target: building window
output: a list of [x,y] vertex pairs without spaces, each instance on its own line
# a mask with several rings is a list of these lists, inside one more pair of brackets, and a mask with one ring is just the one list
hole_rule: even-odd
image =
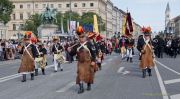
[[16,30],[16,24],[13,24],[13,30]]
[[43,8],[46,8],[46,4],[43,4]]
[[28,3],[27,8],[30,8],[32,6],[29,4]]
[[54,4],[51,4],[51,8],[54,8]]
[[62,8],[62,4],[58,4],[58,7],[61,8]]
[[24,24],[20,24],[20,28],[18,29],[22,30],[24,26]]
[[13,20],[16,20],[16,16],[17,15],[13,14]]
[[35,8],[38,8],[38,4],[35,4]]
[[23,5],[20,5],[20,9],[24,8],[23,7]]
[[78,7],[76,2],[74,5],[74,7]]
[[70,4],[66,4],[66,7],[70,7]]
[[87,5],[84,3],[82,3],[82,7],[85,7]]
[[94,3],[90,3],[90,7],[93,7],[94,5]]
[[20,20],[23,20],[23,13],[20,13]]
[[31,13],[27,13],[28,20],[31,16]]

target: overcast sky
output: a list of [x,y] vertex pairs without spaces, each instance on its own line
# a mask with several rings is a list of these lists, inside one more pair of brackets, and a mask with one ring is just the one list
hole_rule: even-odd
[[169,2],[170,6],[171,14],[170,13],[171,18],[173,18],[179,15],[180,15],[180,0],[110,0],[113,2],[114,6],[116,6],[120,9],[127,11],[127,7],[128,9],[128,11],[131,12],[131,16],[135,19],[135,23],[136,22],[142,26],[151,26],[153,30],[153,31],[157,31],[164,30],[165,20],[165,11],[167,3]]

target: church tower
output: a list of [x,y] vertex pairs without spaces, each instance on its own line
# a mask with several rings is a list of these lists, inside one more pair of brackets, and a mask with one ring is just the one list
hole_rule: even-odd
[[170,20],[170,10],[169,1],[166,7],[165,16],[165,27],[167,27],[167,25]]

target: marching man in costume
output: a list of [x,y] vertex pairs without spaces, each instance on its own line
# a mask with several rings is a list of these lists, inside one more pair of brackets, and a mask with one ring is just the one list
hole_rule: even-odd
[[52,51],[54,55],[54,70],[55,68],[54,72],[57,72],[59,66],[60,68],[60,70],[63,71],[63,68],[61,64],[60,65],[61,58],[60,60],[61,57],[59,56],[62,56],[63,47],[61,46],[59,42],[59,38],[55,37],[54,37],[53,41],[54,43],[52,49]]
[[47,53],[47,49],[45,48],[44,44],[40,44],[42,45],[39,45],[40,53],[42,53],[42,57],[43,57],[41,66],[42,74],[45,75],[45,66],[47,66],[47,61],[46,57]]
[[130,34],[129,36],[128,34],[127,45],[127,63],[130,59],[131,64],[133,61],[132,62],[133,55],[133,49],[135,41],[134,40],[132,34]]
[[24,37],[24,43],[23,47],[22,47],[19,49],[21,54],[22,54],[21,63],[19,68],[18,73],[21,73],[23,77],[22,82],[26,82],[26,74],[29,74],[30,72],[31,76],[31,80],[34,80],[34,76],[35,62],[34,62],[37,51],[35,46],[33,44],[32,45],[30,40],[32,33],[33,32],[26,32],[25,36]]
[[142,77],[145,78],[146,76],[146,72],[148,72],[149,76],[152,76],[151,71],[151,69],[155,66],[154,59],[154,54],[153,47],[151,41],[151,28],[149,27],[145,28],[144,26],[142,29],[143,34],[144,34],[142,38],[140,39],[139,40],[137,46],[137,47],[141,54],[140,67],[142,70],[142,75],[143,73]]
[[80,85],[79,86],[79,90],[78,92],[79,94],[84,92],[84,83],[88,84],[87,85],[87,89],[88,91],[91,90],[91,83],[92,85],[94,81],[95,67],[95,57],[91,56],[93,55],[92,51],[93,52],[91,48],[88,44],[87,42],[87,38],[83,30],[82,26],[80,26],[78,27],[76,32],[79,37],[79,40],[80,42],[68,48],[68,52],[69,51],[71,55],[75,55],[77,54],[78,61],[77,66],[77,71],[76,84]]
[[122,59],[125,57],[126,53],[126,45],[127,39],[126,41],[125,35],[122,35],[120,40],[119,41],[119,46],[121,54]]
[[36,47],[37,52],[35,60],[35,76],[38,76],[38,68],[41,67],[42,73],[44,75],[45,75],[45,71],[46,61],[46,57],[47,51],[44,47],[43,49],[43,44],[39,41],[38,43],[36,39],[37,44],[35,45]]

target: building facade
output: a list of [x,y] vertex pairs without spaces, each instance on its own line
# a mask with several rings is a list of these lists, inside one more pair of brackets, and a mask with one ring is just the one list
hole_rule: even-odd
[[180,16],[178,16],[174,19],[175,27],[175,36],[180,36]]
[[14,8],[13,12],[11,15],[11,21],[6,25],[8,26],[6,39],[8,39],[14,35],[22,34],[24,33],[21,29],[26,21],[33,15],[37,13],[40,14],[45,11],[46,7],[48,6],[51,8],[57,9],[58,12],[64,13],[68,11],[71,11],[79,13],[81,15],[86,12],[92,12],[96,13],[101,16],[103,23],[105,23],[106,28],[105,35],[107,38],[111,38],[114,34],[116,32],[122,32],[123,30],[123,21],[125,17],[125,12],[124,12],[116,7],[114,7],[112,2],[109,0],[11,0],[9,1],[13,2]]

